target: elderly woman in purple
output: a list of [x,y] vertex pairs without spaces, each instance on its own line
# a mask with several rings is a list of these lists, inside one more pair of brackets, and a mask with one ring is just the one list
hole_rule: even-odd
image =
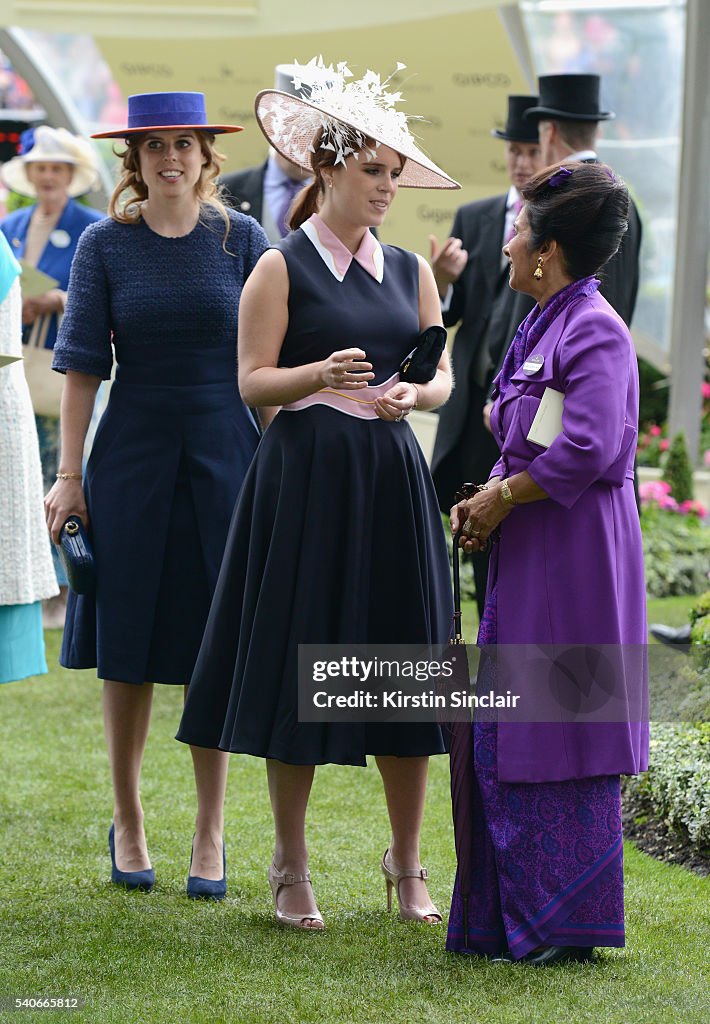
[[[626,230],[629,199],[626,187],[603,165],[572,163],[543,170],[521,191],[526,204],[516,220],[516,235],[503,249],[510,263],[510,287],[535,297],[537,304],[518,330],[497,381],[491,424],[502,453],[485,488],[452,508],[452,530],[463,529],[462,546],[471,552],[494,542],[479,646],[496,645],[496,652],[524,649],[512,645],[601,645],[625,656],[617,677],[627,712],[614,721],[479,722],[456,726],[452,743],[452,786],[458,865],[447,943],[450,950],[542,965],[591,958],[595,946],[624,946],[622,838],[619,776],[646,769],[648,744],[645,650],[645,597],[641,537],[633,487],[633,464],[638,412],[638,375],[633,345],[626,325],[599,293],[598,272],[617,250]],[[532,684],[528,673],[519,670],[516,686],[522,696]],[[547,437],[532,426],[539,410],[548,417]]]

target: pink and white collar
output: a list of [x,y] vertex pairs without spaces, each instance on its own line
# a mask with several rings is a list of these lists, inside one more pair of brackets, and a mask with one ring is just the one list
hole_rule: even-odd
[[341,283],[345,277],[353,259],[379,283],[382,283],[384,272],[384,259],[382,247],[371,231],[367,230],[356,253],[352,253],[331,230],[317,214],[313,214],[310,218],[300,225],[300,229],[305,233],[334,277]]

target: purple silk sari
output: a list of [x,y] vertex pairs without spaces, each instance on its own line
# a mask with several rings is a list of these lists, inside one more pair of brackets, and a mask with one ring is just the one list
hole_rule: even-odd
[[540,945],[591,947],[624,946],[623,863],[619,776],[609,776],[563,782],[537,783],[500,783],[497,778],[496,761],[497,724],[479,723],[466,727],[473,750],[474,770],[470,779],[470,814],[465,821],[455,820],[458,841],[467,843],[467,877],[463,877],[460,857],[448,926],[447,949],[457,952],[492,955],[509,950],[517,960]]
[[[624,946],[623,868],[620,786],[619,776],[601,776],[573,781],[538,783],[500,783],[497,776],[497,724],[488,722],[454,724],[451,745],[451,785],[458,866],[449,922],[447,950],[488,956],[509,950],[516,961],[540,945],[591,947]],[[499,394],[505,394],[511,378],[552,321],[577,295],[594,293],[600,283],[592,277],[572,283],[552,298],[541,312],[536,306],[519,328],[498,378]],[[486,603],[478,635],[479,647],[497,643],[496,607],[497,547],[491,555]],[[483,656],[479,672],[492,674],[495,665]],[[483,691],[495,687],[495,681],[481,680]]]

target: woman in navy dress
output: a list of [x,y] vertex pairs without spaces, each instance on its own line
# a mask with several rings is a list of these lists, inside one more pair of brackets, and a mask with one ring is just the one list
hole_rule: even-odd
[[[402,115],[393,109],[374,136],[375,109],[362,101],[361,83],[344,83],[341,67],[311,92],[308,103],[272,90],[257,97],[257,117],[269,141],[287,157],[314,174],[313,183],[297,198],[291,217],[292,233],[262,257],[246,288],[240,313],[240,388],[245,402],[281,407],[265,433],[235,511],[220,578],[178,736],[185,742],[265,757],[277,840],[269,875],[277,921],[291,927],[320,929],[324,926],[311,889],[305,833],[305,816],[316,763],[363,765],[374,754],[383,780],[393,836],[381,864],[389,895],[396,886],[401,917],[439,924],[441,919],[428,894],[418,852],[429,755],[445,752],[439,725],[299,723],[297,704],[297,650],[299,643],[445,643],[451,627],[451,587],[445,539],[428,468],[406,418],[414,408],[431,409],[445,401],[452,387],[448,356],[444,351],[432,380],[419,386],[399,380],[398,369],[422,329],[441,323],[440,302],[429,266],[412,252],[380,244],[368,229],[381,225],[399,185],[458,187],[414,146]],[[349,103],[352,117],[341,119]]]
[[[141,763],[149,726],[153,683],[187,685],[191,676],[217,578],[232,510],[259,438],[257,428],[235,385],[237,314],[243,284],[268,242],[254,219],[226,209],[217,199],[215,183],[221,159],[214,146],[214,134],[239,128],[207,124],[202,93],[165,93],[130,97],[128,129],[106,136],[126,138],[123,172],[109,206],[110,217],[84,232],[73,265],[67,309],[55,350],[54,369],[67,374],[62,407],[62,455],[59,476],[46,501],[48,523],[54,540],[68,515],[75,512],[91,524],[97,571],[96,595],[71,595],[60,660],[66,668],[96,668],[103,681],[106,734],[114,791],[114,815],[109,837],[113,880],[134,888],[152,888],[154,878],[145,838],[139,788]],[[226,891],[222,831],[227,759],[221,752],[193,749],[198,809],[187,895],[222,898]],[[111,374],[113,345],[118,366],[108,405],[97,432],[82,491],[81,453],[98,383]]]

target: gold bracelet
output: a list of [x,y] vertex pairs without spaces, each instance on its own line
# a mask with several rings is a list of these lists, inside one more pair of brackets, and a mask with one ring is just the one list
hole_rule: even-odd
[[412,382],[410,382],[415,389],[416,395],[415,405],[414,403],[413,409],[417,409],[418,407],[420,394],[416,383]]
[[513,506],[517,504],[511,491],[509,483],[507,479],[503,479],[500,488],[500,494],[503,504]]
[[83,478],[81,473],[74,473],[56,472],[56,480],[76,480],[81,481]]

